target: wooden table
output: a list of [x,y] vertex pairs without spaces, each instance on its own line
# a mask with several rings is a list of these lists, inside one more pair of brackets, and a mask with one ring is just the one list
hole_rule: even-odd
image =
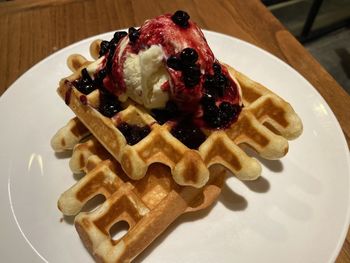
[[[0,51],[0,95],[22,74],[33,65],[55,51],[81,39],[101,33],[140,24],[146,19],[165,13],[181,9],[188,11],[193,19],[203,28],[234,36],[240,38],[264,49],[282,59],[303,75],[319,92],[326,100],[338,119],[349,144],[350,140],[350,97],[326,71],[258,0],[243,1],[239,0],[192,0],[95,0],[17,0],[19,1],[0,2]],[[350,262],[350,235],[349,233],[337,260],[338,263]]]

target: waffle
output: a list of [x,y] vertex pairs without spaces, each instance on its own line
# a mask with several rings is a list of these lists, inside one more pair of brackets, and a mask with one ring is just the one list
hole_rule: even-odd
[[[204,209],[214,202],[221,191],[225,176],[225,171],[221,166],[210,167],[210,180],[204,187],[199,189],[189,186],[181,186],[175,183],[171,176],[169,168],[161,164],[152,164],[142,179],[135,181],[130,179],[123,171],[120,165],[101,145],[93,136],[86,134],[79,120],[74,118],[52,139],[58,142],[76,141],[68,147],[67,143],[55,144],[55,151],[59,152],[73,149],[70,166],[74,173],[86,173],[77,183],[61,195],[57,205],[64,215],[71,216],[75,215],[75,226],[84,244],[97,262],[129,262],[140,253],[179,216],[184,213]],[[129,227],[126,234],[121,238],[114,240],[110,234],[112,226],[125,221]],[[102,204],[94,210],[87,212],[81,212],[84,206],[97,195],[103,195],[106,199]],[[84,141],[79,144],[77,137]]]
[[[221,164],[242,180],[255,180],[261,173],[261,166],[259,162],[245,153],[240,146],[244,144],[254,149],[262,157],[268,159],[278,159],[284,156],[288,150],[288,141],[299,136],[302,131],[302,122],[289,103],[288,103],[268,89],[227,65],[228,70],[232,77],[238,81],[241,87],[242,97],[244,106],[236,122],[228,128],[223,130],[214,130],[202,129],[208,138],[196,149],[190,149],[170,133],[171,126],[168,122],[162,125],[157,122],[146,109],[130,101],[123,104],[123,110],[111,118],[104,117],[97,109],[100,102],[99,89],[95,90],[87,95],[82,94],[71,83],[81,77],[81,69],[87,67],[93,69],[98,61],[98,52],[101,41],[97,40],[90,45],[90,53],[96,62],[89,61],[80,55],[75,54],[68,57],[68,66],[74,72],[70,76],[61,80],[59,85],[58,92],[79,119],[119,163],[124,171],[131,179],[138,180],[144,177],[150,165],[154,163],[161,163],[169,167],[175,182],[181,185],[190,185],[196,187],[203,187],[209,179],[209,167],[216,164]],[[125,137],[116,127],[123,122],[141,126],[148,125],[151,131],[147,136],[134,145],[128,145]]]

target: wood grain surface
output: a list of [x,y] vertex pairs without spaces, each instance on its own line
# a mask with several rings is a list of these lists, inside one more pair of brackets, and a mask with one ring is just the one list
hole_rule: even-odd
[[[328,73],[258,0],[146,0],[20,0],[14,1],[0,2],[0,67],[0,95],[22,74],[36,63],[56,51],[72,43],[96,34],[139,25],[146,19],[160,14],[182,9],[190,13],[192,19],[198,23],[202,28],[223,33],[242,39],[262,48],[282,59],[304,76],[319,92],[327,102],[335,114],[341,126],[349,145],[350,139],[350,97]],[[341,263],[350,262],[350,237],[349,233],[336,262]]]

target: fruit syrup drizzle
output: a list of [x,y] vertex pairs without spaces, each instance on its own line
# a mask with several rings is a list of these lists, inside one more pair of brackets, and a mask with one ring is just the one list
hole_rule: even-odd
[[[187,101],[185,106],[178,101],[177,98],[170,99],[166,104],[165,108],[159,109],[152,109],[151,113],[160,125],[170,121],[173,123],[171,133],[184,144],[191,149],[197,149],[204,142],[206,138],[205,134],[201,131],[200,127],[211,129],[224,129],[230,126],[237,119],[242,107],[239,103],[239,98],[238,89],[235,83],[231,78],[226,68],[221,65],[213,56],[210,49],[207,53],[213,57],[211,65],[202,75],[198,64],[198,60],[203,60],[203,54],[199,55],[195,48],[186,47],[180,52],[171,54],[167,59],[165,63],[170,75],[177,76],[176,83],[181,79],[182,92],[190,95],[194,94],[194,102]],[[98,109],[100,113],[107,117],[112,117],[122,110],[121,104],[110,87],[113,63],[117,47],[122,38],[128,36],[131,47],[136,44],[140,36],[140,29],[136,29],[132,27],[127,32],[123,31],[116,32],[110,41],[102,41],[100,45],[99,57],[105,56],[106,60],[105,66],[98,70],[94,75],[93,80],[85,68],[81,71],[81,78],[72,83],[80,92],[86,95],[96,89],[100,90],[100,105]],[[122,121],[117,127],[124,135],[129,145],[133,145],[137,143],[149,134],[151,130],[149,126],[144,126],[132,125]],[[178,11],[171,15],[167,15],[161,16],[155,19],[166,19],[179,28],[185,30],[192,26],[196,26],[193,22],[189,22],[189,15],[183,11]],[[87,103],[85,95],[80,98],[83,104]]]

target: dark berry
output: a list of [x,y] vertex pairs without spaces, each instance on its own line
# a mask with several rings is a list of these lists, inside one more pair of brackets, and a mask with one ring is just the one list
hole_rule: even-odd
[[215,80],[217,88],[218,95],[221,97],[224,95],[225,91],[228,81],[225,75],[221,74],[219,74],[215,76]]
[[168,101],[165,108],[161,109],[154,109],[152,110],[152,114],[159,124],[163,124],[168,121],[177,117],[178,113],[178,109],[177,105],[173,102],[172,101]]
[[185,74],[187,75],[199,77],[201,74],[199,66],[195,64],[191,64],[193,65],[185,65],[183,68],[184,75]]
[[110,118],[114,116],[114,115],[120,111],[120,106],[117,104],[113,103],[109,103],[107,104],[103,104],[101,108],[100,106],[100,110],[103,115]]
[[117,127],[124,136],[126,140],[129,145],[133,145],[139,142],[140,141],[149,134],[151,130],[149,126],[144,126],[132,125],[125,122],[121,122]]
[[168,67],[173,69],[176,70],[181,70],[182,66],[181,60],[175,56],[170,56],[167,60],[167,65]]
[[203,106],[204,110],[203,118],[209,127],[214,128],[223,128],[227,126],[235,119],[236,119],[241,109],[241,107],[237,104],[232,104],[228,102],[222,102],[219,107],[219,108],[215,105],[207,105]]
[[197,85],[200,81],[200,77],[201,73],[200,74],[200,69],[197,65],[193,64],[194,65],[186,65],[183,69],[183,79],[184,83],[187,88],[192,88]]
[[118,43],[121,39],[127,35],[127,32],[123,31],[118,31],[114,33],[114,37],[113,38],[115,43]]
[[220,74],[221,72],[221,65],[219,63],[215,63],[214,62],[213,67],[214,74]]
[[207,89],[212,89],[215,85],[215,78],[211,75],[205,75],[204,78],[204,88]]
[[222,102],[219,107],[220,109],[221,115],[224,117],[222,118],[226,120],[229,122],[233,119],[237,117],[241,110],[241,107],[237,104],[232,104],[228,102]]
[[228,113],[232,112],[233,109],[233,105],[230,103],[225,101],[221,103],[219,107],[220,109],[221,110]]
[[208,93],[204,94],[203,95],[201,99],[201,101],[200,101],[203,106],[203,107],[207,107],[213,105],[215,105],[215,98],[210,94],[206,94]]
[[131,43],[135,43],[139,37],[140,33],[139,30],[135,29],[134,27],[130,27],[128,31],[129,35],[129,39]]
[[166,104],[166,105],[165,109],[171,114],[174,116],[178,113],[178,108],[175,102],[169,100]]
[[131,128],[131,126],[125,122],[121,122],[117,127],[123,135],[124,135],[130,132]]
[[94,84],[95,83],[97,85],[101,85],[103,83],[103,79],[106,77],[107,73],[105,68],[102,69],[95,74]]
[[204,111],[203,118],[209,127],[214,128],[218,128],[222,126],[222,116],[221,116],[219,108],[215,104],[209,104],[204,106]]
[[204,78],[204,88],[207,94],[210,94],[212,97],[217,98],[215,97],[220,97],[221,93],[218,89],[218,87],[217,82],[215,77],[211,75],[206,75]]
[[192,88],[196,86],[200,81],[200,77],[195,75],[184,75],[183,78],[184,83],[187,89],[188,88]]
[[198,59],[198,54],[195,49],[190,48],[186,48],[181,51],[180,56],[182,63],[187,64],[194,64]]
[[95,85],[89,84],[82,84],[78,82],[76,86],[77,89],[82,93],[86,95],[87,95],[96,89],[97,88],[93,86]]
[[222,87],[226,87],[227,84],[227,80],[226,76],[222,74],[217,74],[219,75],[215,76],[215,81],[216,81],[218,86]]
[[161,123],[161,125],[165,123],[173,117],[164,109],[152,109],[152,111],[151,111],[153,116],[160,125]]
[[92,82],[92,80],[89,73],[88,72],[86,68],[82,69],[81,73],[82,77],[82,81],[86,83],[88,83]]
[[185,145],[189,148],[194,149],[198,149],[198,148],[206,139],[206,137],[204,133],[195,125],[191,122],[187,121],[182,121],[172,128],[171,131],[172,135],[182,142]]
[[90,76],[86,68],[84,68],[81,72],[81,78],[77,81],[72,84],[82,93],[86,95],[90,93],[97,88],[95,86],[93,83],[93,81]]
[[168,112],[164,109],[152,109],[152,111],[151,111],[153,116],[160,125],[161,123],[161,125],[165,123],[169,120],[171,119],[171,117]]
[[185,11],[178,10],[173,14],[171,18],[173,22],[183,28],[187,28],[189,24],[188,21],[190,17]]
[[122,108],[118,99],[112,95],[108,93],[101,90],[100,97],[100,101],[101,101],[100,105],[99,110],[103,115],[110,118],[112,117],[120,111],[122,110]]
[[102,41],[100,45],[100,49],[99,54],[100,57],[104,55],[108,52],[109,48],[109,42],[107,41]]

